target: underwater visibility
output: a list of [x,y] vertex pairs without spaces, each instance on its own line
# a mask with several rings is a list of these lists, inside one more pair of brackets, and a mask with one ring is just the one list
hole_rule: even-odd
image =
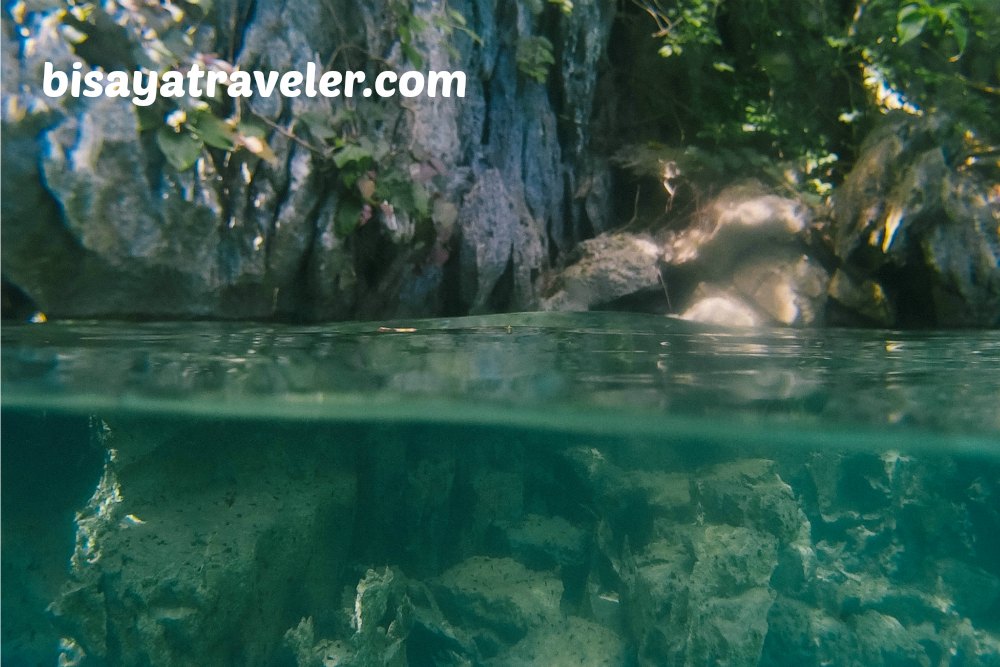
[[2,665],[556,666],[835,665],[1000,666],[1000,331],[719,329],[662,317],[619,313],[547,314],[312,326],[224,323],[64,323],[5,325],[2,334]]

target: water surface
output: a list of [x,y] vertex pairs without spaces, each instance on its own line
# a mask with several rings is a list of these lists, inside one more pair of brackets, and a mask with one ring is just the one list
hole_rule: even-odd
[[1000,664],[1000,336],[995,332],[724,330],[641,314],[508,314],[447,320],[312,326],[200,323],[54,323],[3,328],[4,664],[84,660],[81,664],[616,664],[627,665],[764,664]]

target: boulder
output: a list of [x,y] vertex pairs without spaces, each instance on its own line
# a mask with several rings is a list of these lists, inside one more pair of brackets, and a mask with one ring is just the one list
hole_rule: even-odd
[[703,283],[697,287],[691,304],[679,315],[680,319],[714,325],[729,327],[753,327],[762,326],[767,323],[766,318],[739,296],[727,292],[719,288],[710,286]]
[[772,535],[748,528],[715,524],[703,526],[679,526],[674,533],[650,544],[644,552],[636,556],[636,578],[632,595],[631,630],[637,638],[640,664],[698,665],[724,658],[727,664],[742,665],[759,663],[768,629],[768,615],[775,595],[769,584],[771,575],[777,565],[778,542]]
[[599,667],[615,667],[628,663],[628,654],[624,640],[621,636],[602,626],[578,617],[570,616],[560,623],[544,626],[533,632],[507,652],[488,664],[497,667],[527,667],[535,665],[544,665],[554,667],[567,667],[579,665]]
[[430,587],[448,621],[463,630],[474,639],[481,652],[486,656],[495,655],[508,645],[515,644],[531,632],[561,620],[560,604],[563,592],[562,582],[547,572],[532,571],[513,559],[476,556],[468,559],[441,574],[430,582]]
[[663,311],[664,299],[669,310],[677,309],[683,319],[726,326],[759,326],[768,324],[810,326],[823,323],[828,275],[821,264],[805,252],[812,224],[812,211],[800,201],[776,195],[756,181],[726,188],[699,211],[693,224],[678,232],[671,230],[643,234],[619,231],[580,243],[569,266],[546,277],[548,287],[540,305],[546,310],[585,310],[605,307],[627,298],[634,307]]
[[[122,436],[109,451],[103,476],[87,506],[77,516],[76,545],[67,583],[53,607],[55,625],[66,640],[65,655],[81,652],[99,664],[188,665],[194,663],[273,664],[285,629],[308,608],[327,608],[323,622],[329,622],[329,608],[323,603],[339,593],[339,578],[350,550],[356,498],[356,480],[349,458],[337,447],[319,445],[298,449],[277,447],[262,434],[239,433],[218,425],[210,435],[205,428],[164,426],[147,422],[111,429]],[[191,448],[192,439],[202,437],[213,447]],[[144,445],[137,451],[130,447],[133,438]]]
[[541,309],[580,311],[595,309],[624,297],[650,291],[657,293],[661,291],[658,264],[661,252],[659,245],[649,236],[621,232],[599,236],[580,243],[576,251],[579,260],[547,278],[550,287],[541,302]]
[[[833,298],[868,321],[896,326],[999,326],[1000,320],[1000,202],[988,176],[949,156],[966,150],[953,135],[951,120],[938,114],[919,118],[904,115],[891,118],[865,141],[857,163],[834,196],[832,235],[836,254],[856,286],[838,280]],[[888,305],[880,306],[878,291],[883,291]],[[876,289],[866,281],[877,281]]]

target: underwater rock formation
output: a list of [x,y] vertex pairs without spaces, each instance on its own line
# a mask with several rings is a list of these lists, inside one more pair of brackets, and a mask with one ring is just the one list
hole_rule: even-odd
[[[804,452],[764,458],[721,446],[682,448],[628,441],[592,443],[487,429],[459,450],[434,450],[455,433],[408,427],[313,429],[289,427],[169,426],[118,421],[101,438],[112,454],[92,500],[77,518],[77,545],[70,577],[54,609],[66,659],[86,654],[89,664],[190,664],[191,660],[254,665],[529,665],[564,657],[587,664],[700,665],[723,658],[731,664],[936,664],[948,654],[966,665],[996,665],[1000,659],[996,620],[1000,605],[1000,516],[993,465],[945,457],[857,451]],[[435,539],[422,538],[420,526],[428,526]]]
[[[140,447],[108,438],[108,459],[101,482],[87,507],[78,514],[77,543],[67,584],[53,607],[56,624],[70,641],[64,653],[86,655],[87,664],[133,664],[188,665],[194,663],[227,664],[235,660],[249,664],[272,664],[286,628],[273,627],[277,619],[293,620],[295,600],[311,600],[317,605],[339,593],[340,570],[351,547],[349,528],[356,504],[356,480],[340,463],[337,448],[312,445],[298,451],[273,447],[267,437],[226,438],[226,427],[202,429],[164,428],[157,432],[120,426],[115,432],[143,433]],[[201,440],[212,452],[188,446]],[[244,456],[246,450],[253,450],[260,456]]]

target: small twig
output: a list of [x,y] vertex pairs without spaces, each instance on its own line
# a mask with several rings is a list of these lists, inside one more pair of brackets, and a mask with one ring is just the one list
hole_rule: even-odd
[[326,151],[310,144],[302,139],[261,114],[251,109],[252,114],[271,128],[288,139],[300,145],[306,149],[319,155],[326,155]]
[[634,201],[633,214],[632,218],[626,223],[625,227],[627,228],[637,221],[638,217],[638,207],[641,189],[641,186],[637,185],[635,197]]
[[672,313],[674,312],[668,290],[666,282],[662,274],[662,269],[659,265],[657,266],[658,278],[660,283],[663,288],[664,292],[667,302],[668,308],[668,312]]

